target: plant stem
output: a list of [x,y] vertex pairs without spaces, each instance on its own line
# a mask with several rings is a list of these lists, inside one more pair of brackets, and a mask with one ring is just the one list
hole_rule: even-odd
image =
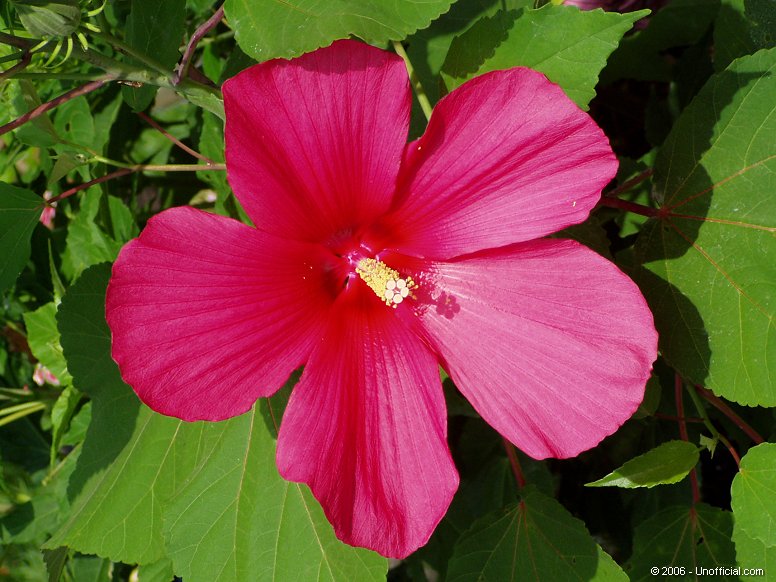
[[703,422],[714,438],[723,443],[730,453],[737,465],[740,465],[740,457],[728,439],[717,430],[714,426],[697,391],[693,389],[689,389],[688,391],[699,413],[703,417]]
[[31,52],[24,52],[19,62],[4,71],[0,72],[0,81],[9,78],[22,71],[30,64],[32,56]]
[[624,193],[653,175],[653,168],[649,168],[639,174],[608,192],[604,194],[604,196],[611,197],[616,197]]
[[430,120],[433,108],[425,92],[419,79],[416,74],[408,56],[401,43],[397,41],[393,41],[393,46],[396,53],[404,60],[409,76],[412,85],[421,108],[427,120]]
[[42,104],[27,112],[16,119],[0,127],[0,136],[17,128],[27,122],[70,100],[98,89],[112,79],[109,75],[102,78],[73,89],[50,101]]
[[518,488],[521,489],[525,487],[526,483],[514,445],[506,439],[502,437],[502,442],[507,454]]
[[603,196],[598,202],[597,206],[601,206],[621,209],[630,212],[648,217],[657,217],[659,214],[659,210],[654,208],[639,204],[607,196]]
[[[679,374],[675,372],[675,398],[677,413],[679,420],[678,424],[680,436],[682,440],[689,442],[688,432],[684,418],[684,409],[683,400],[684,382]],[[700,500],[700,494],[697,479],[696,468],[690,470],[690,478],[692,490],[693,506],[697,504]]]
[[165,137],[177,146],[191,155],[206,162],[209,166],[215,163],[215,162],[184,144],[179,140],[173,136],[158,124],[158,123],[143,112],[138,112],[138,116],[148,123]]
[[748,436],[756,445],[765,442],[762,436],[749,425],[739,416],[724,402],[710,391],[700,386],[694,386],[700,396],[701,396],[726,416]]
[[47,204],[52,204],[97,184],[132,173],[142,171],[170,171],[174,172],[183,171],[222,171],[226,169],[225,164],[214,164],[205,165],[199,164],[180,164],[158,165],[137,165],[125,167],[113,172],[71,188],[60,194],[50,199]]
[[187,74],[190,66],[190,62],[197,45],[224,17],[224,4],[204,23],[195,31],[188,43],[182,58],[173,76],[172,83],[177,86]]

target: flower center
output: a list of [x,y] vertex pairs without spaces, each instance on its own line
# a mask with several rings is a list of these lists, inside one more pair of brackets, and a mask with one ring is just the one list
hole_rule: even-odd
[[415,297],[412,291],[418,287],[411,277],[401,277],[399,272],[389,267],[383,262],[370,258],[363,258],[356,264],[356,272],[361,278],[386,305],[395,308],[408,297]]

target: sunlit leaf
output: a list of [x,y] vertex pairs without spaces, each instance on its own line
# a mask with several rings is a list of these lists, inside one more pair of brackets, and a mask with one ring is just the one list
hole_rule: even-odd
[[776,444],[764,443],[750,449],[741,460],[740,470],[734,479],[731,488],[731,504],[738,528],[749,537],[759,541],[768,547],[776,546]]
[[473,77],[491,71],[519,66],[529,67],[546,74],[549,79],[561,86],[570,98],[584,109],[594,96],[599,73],[622,37],[647,11],[634,12],[626,14],[598,11],[581,11],[574,7],[548,5],[536,10],[516,10],[502,11],[491,17],[483,18],[453,42],[442,69],[442,76],[449,91]]
[[713,76],[681,116],[658,155],[655,170],[655,193],[660,205],[660,217],[647,223],[636,248],[646,269],[638,276],[655,315],[663,357],[691,382],[709,387],[717,394],[746,405],[776,406],[776,328],[773,317],[776,309],[776,141],[772,138],[776,133],[776,50],[772,49],[734,61],[728,69]]
[[328,45],[335,40],[354,35],[368,42],[377,44],[392,40],[400,40],[419,29],[426,27],[441,14],[447,11],[454,0],[425,0],[417,2],[386,2],[382,0],[332,0],[325,2],[314,0],[291,0],[280,2],[273,0],[226,0],[225,7],[227,18],[236,32],[236,37],[241,49],[247,54],[260,61],[278,57],[289,58]]
[[627,462],[619,468],[600,479],[586,485],[593,487],[600,487],[611,486],[625,488],[652,487],[662,484],[670,484],[678,482],[685,478],[692,468],[699,462],[699,450],[697,446],[686,441],[675,440],[666,442],[651,450]]

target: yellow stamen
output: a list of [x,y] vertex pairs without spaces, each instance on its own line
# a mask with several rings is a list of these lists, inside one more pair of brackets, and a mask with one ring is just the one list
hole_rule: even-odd
[[415,297],[412,291],[418,287],[411,277],[401,277],[398,271],[392,269],[383,262],[370,258],[360,260],[356,267],[356,272],[361,278],[386,305],[395,308],[407,297]]

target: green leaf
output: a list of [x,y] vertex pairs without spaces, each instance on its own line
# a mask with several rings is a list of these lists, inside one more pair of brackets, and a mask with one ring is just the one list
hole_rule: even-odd
[[92,146],[95,135],[95,127],[89,104],[86,98],[82,96],[68,101],[57,108],[54,123],[55,129],[60,138],[82,146]]
[[738,527],[749,537],[759,541],[769,547],[776,546],[776,444],[764,443],[750,449],[741,460],[739,473],[734,477],[731,489],[731,505]]
[[522,501],[495,514],[491,514],[476,522],[462,537],[456,545],[447,576],[448,582],[460,582],[486,580],[510,581],[579,580],[603,581],[614,580],[627,580],[627,576],[590,536],[582,522],[572,516],[555,500],[545,496],[531,487],[523,489]]
[[136,233],[136,227],[130,211],[125,207],[121,209],[124,203],[113,197],[108,196],[109,217],[116,222],[118,227],[114,230],[118,240],[109,235],[99,226],[97,219],[103,194],[99,188],[91,188],[80,197],[81,205],[79,213],[69,222],[65,250],[62,256],[62,270],[67,277],[74,279],[88,267],[103,262],[112,262],[116,257],[122,245],[132,233]]
[[719,6],[719,0],[672,0],[650,17],[649,25],[644,29],[631,36],[624,39],[609,61],[608,65],[602,76],[602,83],[609,83],[620,78],[672,81],[672,60],[663,57],[664,51],[676,47],[694,45],[703,38],[716,16]]
[[81,394],[71,386],[66,386],[56,401],[52,408],[51,415],[52,430],[51,441],[51,463],[53,466],[63,436],[68,429],[70,421],[81,398]]
[[255,580],[385,580],[387,560],[367,550],[352,548],[338,541],[322,510],[306,486],[285,481],[278,475],[275,465],[276,431],[274,417],[281,415],[275,404],[273,409],[264,398],[251,412],[221,424],[218,443],[165,513],[165,531],[175,572],[189,582],[249,582]]
[[[44,148],[57,144],[60,140],[47,114],[43,114],[36,117],[16,130],[15,135],[21,142],[27,145]],[[21,115],[41,105],[41,100],[32,82],[26,79],[18,80],[18,91],[14,99],[14,106],[16,115]],[[15,82],[11,87],[17,87]]]
[[660,336],[660,346],[663,357],[691,383],[707,386],[719,395],[745,405],[776,406],[776,349],[776,329],[773,318],[776,300],[776,143],[771,137],[776,134],[776,49],[737,59],[727,70],[713,76],[682,114],[657,156],[654,181],[656,197],[661,206],[659,219],[647,222],[635,248],[644,268],[637,275],[655,316]]
[[528,9],[501,11],[494,16],[483,18],[453,42],[442,69],[442,77],[448,89],[452,90],[472,78],[487,72],[519,66],[529,67],[546,74],[549,79],[561,86],[569,97],[584,110],[594,96],[599,74],[622,37],[648,11],[639,11],[626,14],[598,11],[581,11],[574,7],[546,5],[536,10]]
[[66,563],[68,559],[69,550],[66,546],[51,550],[43,550],[42,552],[48,574],[48,582],[58,582],[60,579]]
[[732,538],[735,544],[737,563],[743,568],[761,568],[766,572],[772,572],[776,566],[776,546],[766,546],[762,541],[749,537],[740,526],[738,520],[734,521]]
[[425,28],[436,18],[449,9],[454,0],[425,0],[421,2],[386,2],[382,0],[333,0],[323,3],[317,0],[291,0],[280,2],[273,0],[226,0],[225,5],[226,14],[231,27],[235,30],[238,44],[245,53],[259,61],[263,61],[277,57],[290,58],[329,45],[332,41],[354,35],[372,44],[380,44],[390,40],[400,40],[419,29]]
[[79,582],[110,582],[112,578],[110,575],[112,569],[110,561],[97,556],[83,556],[79,555],[74,557],[71,561],[71,565],[73,574],[73,579]]
[[49,0],[45,2],[40,2],[20,0],[11,0],[12,4],[15,8],[24,27],[33,37],[52,38],[69,36],[76,31],[80,23],[81,11],[78,0]]
[[[728,512],[702,504],[691,507],[669,507],[659,512],[636,527],[633,545],[634,550],[628,572],[632,582],[655,580],[656,576],[649,570],[654,567],[669,567],[684,568],[687,573],[694,575],[696,567],[710,568],[725,567],[730,568],[735,560],[733,544],[731,540],[732,526],[732,514]],[[720,576],[714,580],[739,581],[737,576]],[[678,575],[676,579],[688,579]]]
[[93,398],[93,415],[76,469],[70,481],[68,492],[71,510],[64,524],[46,544],[49,549],[64,545],[79,551],[129,563],[150,563],[165,557],[161,521],[163,507],[175,494],[208,447],[208,436],[217,430],[204,423],[187,423],[157,414],[140,404],[133,392],[122,381],[117,367],[110,357],[110,332],[104,318],[105,292],[110,274],[110,265],[98,265],[86,271],[69,290],[62,302],[57,318],[62,337],[62,345],[76,386]]
[[[180,56],[178,49],[182,45],[185,28],[185,0],[133,0],[131,11],[126,22],[125,42],[138,52],[149,57],[171,71]],[[147,108],[154,98],[158,89],[152,86],[145,86],[140,88],[122,87],[122,95],[126,103],[135,111],[141,111]]]
[[744,0],[722,0],[714,26],[714,69],[720,71],[727,67],[735,58],[755,52],[757,48],[751,37],[750,31],[752,24],[746,16],[744,8]]
[[0,291],[3,291],[14,283],[29,259],[31,249],[30,242],[33,231],[40,218],[44,204],[42,199],[29,190],[18,188],[0,181],[0,255],[2,259],[0,263]]
[[167,557],[151,564],[143,564],[138,567],[137,576],[137,582],[171,582],[174,578],[174,574],[171,562]]
[[643,487],[649,488],[662,484],[673,484],[682,480],[699,461],[699,450],[697,446],[689,442],[675,440],[666,442],[651,450],[628,461],[619,468],[600,479],[585,485],[591,487],[606,487],[611,486],[629,489]]
[[776,43],[776,4],[771,0],[744,0],[746,14],[753,26],[750,31],[750,35],[755,44],[759,48],[772,48]]
[[452,6],[450,10],[441,16],[428,27],[420,30],[407,39],[406,50],[415,71],[422,84],[424,89],[432,104],[438,102],[440,85],[439,74],[451,44],[457,35],[461,35],[482,17],[495,15],[500,9],[509,10],[534,6],[534,0],[457,0]]
[[54,302],[50,302],[33,311],[23,313],[27,335],[27,340],[33,355],[57,377],[62,385],[70,383],[71,379],[67,371],[66,363],[60,343],[60,336],[56,323],[56,306]]

